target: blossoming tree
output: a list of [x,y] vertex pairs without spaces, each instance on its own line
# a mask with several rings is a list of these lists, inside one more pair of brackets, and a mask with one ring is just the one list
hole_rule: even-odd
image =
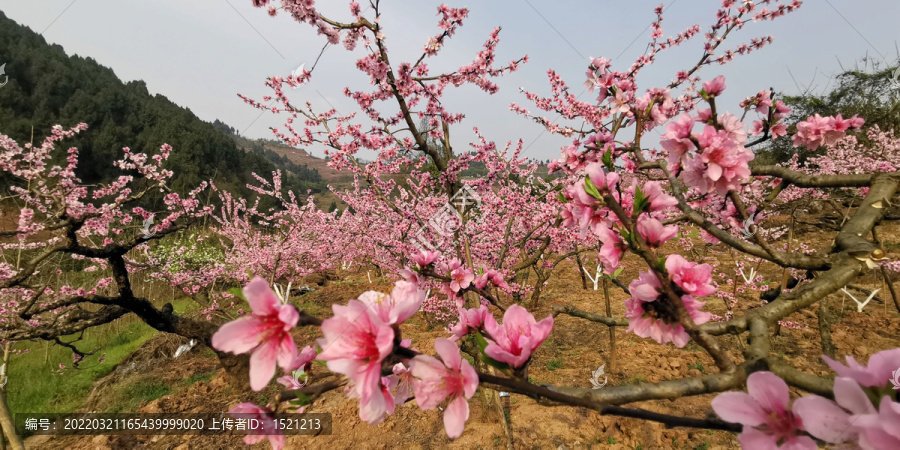
[[[429,39],[416,63],[391,64],[377,0],[368,17],[356,2],[350,2],[351,21],[340,22],[321,15],[311,0],[267,6],[271,15],[281,12],[317,28],[333,45],[342,41],[349,50],[362,42],[367,53],[356,66],[369,76],[374,92],[344,90],[357,102],[371,124],[354,123],[355,116],[294,107],[281,89],[307,82],[311,72],[267,80],[281,106],[270,110],[290,114],[278,136],[293,145],[325,144],[333,167],[355,171],[357,187],[346,199],[377,236],[388,236],[378,244],[402,279],[389,295],[369,291],[347,305],[334,305],[334,317],[323,320],[318,359],[346,378],[284,393],[282,399],[314,396],[347,384],[347,394],[360,400],[360,418],[374,425],[413,395],[421,408],[430,409],[448,399],[444,420],[449,437],[459,436],[468,417],[466,401],[478,386],[492,387],[611,414],[643,418],[668,424],[741,431],[740,442],[749,447],[815,448],[813,437],[829,442],[855,442],[866,448],[888,448],[900,441],[890,424],[900,409],[895,397],[884,390],[889,380],[883,368],[900,364],[895,350],[881,354],[866,368],[851,360],[851,370],[828,361],[840,376],[836,382],[803,373],[769,351],[770,326],[844,286],[883,259],[883,252],[867,238],[900,184],[890,163],[871,163],[867,174],[849,174],[838,169],[815,175],[796,167],[752,165],[755,144],[788,136],[787,107],[765,90],[744,100],[740,119],[716,102],[727,86],[722,76],[703,82],[699,70],[759,49],[773,40],[763,36],[729,50],[720,49],[728,34],[752,21],[772,20],[798,9],[800,2],[724,2],[705,38],[704,49],[697,63],[677,73],[670,85],[640,90],[636,75],[653,63],[659,53],[701,35],[697,25],[663,41],[662,7],[657,7],[648,50],[625,71],[616,71],[608,58],[591,58],[585,86],[598,94],[592,101],[579,101],[560,77],[550,70],[551,97],[525,93],[538,109],[587,124],[579,128],[556,124],[514,103],[512,110],[573,141],[551,167],[559,176],[541,196],[529,198],[523,209],[536,208],[549,229],[518,225],[515,230],[528,230],[525,241],[546,236],[537,253],[522,247],[518,259],[529,262],[545,253],[552,242],[566,242],[551,249],[563,253],[585,238],[600,243],[599,260],[607,274],[613,274],[627,255],[633,254],[648,266],[627,287],[626,318],[605,317],[568,307],[555,308],[555,314],[569,314],[609,326],[624,326],[639,336],[682,347],[692,340],[712,356],[720,372],[693,378],[598,390],[531,384],[526,376],[531,356],[552,331],[553,316],[539,321],[520,305],[505,306],[482,286],[503,287],[511,271],[491,251],[505,255],[507,241],[482,237],[503,230],[496,224],[515,223],[514,210],[497,211],[492,228],[469,227],[469,210],[455,204],[461,224],[452,231],[453,242],[423,250],[405,244],[438,206],[469,185],[488,198],[497,191],[535,188],[531,182],[507,184],[503,171],[515,175],[521,163],[516,157],[491,169],[494,146],[479,136],[474,155],[453,155],[449,127],[462,117],[446,110],[439,100],[446,88],[472,82],[491,94],[497,89],[489,78],[517,69],[524,58],[501,68],[493,65],[499,30],[493,32],[474,63],[447,74],[431,75],[424,59],[436,56],[467,15],[466,9],[438,8],[440,33]],[[687,225],[700,228],[706,240],[787,269],[815,274],[797,286],[780,289],[772,301],[740,316],[713,319],[701,298],[717,292],[712,267],[660,249]],[[862,188],[863,202],[836,234],[832,249],[815,255],[773,247],[770,233],[742,233],[792,189]],[[434,343],[440,360],[404,346],[400,324],[420,307],[430,282],[437,282],[450,299],[468,291],[485,303],[458,301],[459,322],[451,328],[453,339]],[[296,324],[296,314],[273,316],[276,310],[259,305],[250,316],[216,334],[227,349],[258,336],[274,336],[256,345],[288,345],[274,338]],[[723,420],[675,417],[613,405],[733,390],[746,383],[750,394],[724,393],[712,405]],[[864,124],[861,118],[814,117],[797,124],[791,140],[800,149],[832,148]],[[286,370],[295,365],[270,351],[250,370],[270,379],[276,363]],[[500,370],[494,373],[474,369],[461,358],[455,342],[474,342],[474,357]],[[489,166],[488,176],[467,184],[458,175],[468,161],[483,161]],[[382,176],[405,167],[419,168],[431,163],[436,174],[413,171],[406,187]],[[725,350],[722,335],[748,335],[741,361]],[[807,396],[790,407],[787,385],[838,400]],[[377,151],[377,161],[361,166],[354,156],[361,148]],[[647,132],[665,125],[658,147],[645,138]],[[374,105],[388,100],[398,108],[391,115]],[[835,433],[828,423],[845,424],[846,433]],[[263,295],[271,305],[275,298],[252,289],[246,295]],[[750,113],[758,117],[749,128],[744,121]],[[425,155],[417,161],[405,156],[417,151]],[[295,119],[307,125],[301,132],[293,127]],[[264,110],[264,104],[245,97],[247,102]],[[504,313],[499,324],[492,307]],[[266,331],[249,323],[266,323]]]
[[[449,130],[463,115],[446,110],[441,99],[447,89],[470,83],[494,94],[493,78],[518,69],[525,57],[497,67],[495,55],[500,29],[494,30],[473,62],[448,73],[432,74],[424,61],[437,55],[467,17],[468,10],[439,6],[439,29],[412,62],[391,63],[378,0],[364,11],[356,1],[349,4],[350,19],[343,22],[319,14],[313,0],[283,0],[279,6],[258,0],[253,4],[313,26],[332,43],[366,50],[356,67],[370,77],[371,90],[344,90],[359,106],[363,117],[293,105],[282,89],[309,81],[311,71],[267,79],[275,96],[246,101],[256,107],[287,114],[285,128],[274,133],[292,145],[325,145],[332,167],[353,171],[356,183],[342,198],[354,210],[330,215],[281,194],[277,174],[256,191],[279,199],[281,210],[264,211],[223,193],[225,207],[215,218],[217,230],[234,252],[227,265],[171,278],[186,286],[208,286],[217,275],[240,283],[251,312],[221,326],[186,320],[135,296],[129,285],[129,251],[212,211],[200,207],[194,190],[188,198],[166,194],[166,219],[148,233],[131,236],[121,230],[136,218],[148,219],[147,210],[125,207],[151,189],[165,189],[164,148],[154,162],[127,152],[120,166],[141,173],[149,182],[135,192],[127,175],[111,186],[91,190],[79,185],[72,172],[75,150],[66,169],[44,164],[55,141],[67,134],[60,129],[38,149],[3,140],[2,169],[26,181],[17,194],[27,204],[10,236],[50,236],[16,244],[36,255],[20,266],[0,265],[2,294],[26,300],[6,308],[6,339],[54,338],[133,312],[158,329],[200,339],[221,354],[250,355],[248,382],[254,391],[266,387],[279,369],[290,374],[318,359],[340,378],[307,386],[281,376],[281,400],[296,399],[305,411],[321,393],[340,388],[359,401],[359,419],[375,425],[413,398],[421,409],[433,409],[446,402],[442,418],[449,438],[461,436],[469,415],[468,401],[479,387],[508,391],[549,402],[679,426],[738,431],[740,443],[749,448],[816,448],[816,441],[872,448],[898,448],[900,403],[890,384],[900,366],[900,349],[877,352],[864,366],[849,357],[846,366],[826,356],[837,378],[822,378],[802,371],[771,351],[772,328],[844,287],[870,268],[891,267],[872,235],[900,186],[895,155],[864,148],[849,134],[865,125],[859,117],[811,117],[795,125],[784,123],[788,108],[764,90],[739,103],[740,118],[718,101],[727,84],[722,76],[701,80],[699,71],[767,46],[772,37],[757,38],[726,51],[722,46],[729,34],[751,22],[776,19],[799,8],[800,2],[724,0],[706,34],[696,25],[664,40],[662,7],[657,7],[646,52],[622,72],[606,58],[591,58],[584,85],[597,97],[581,102],[558,74],[549,71],[551,95],[523,94],[538,110],[561,115],[562,125],[515,103],[511,110],[572,141],[550,167],[557,176],[546,182],[520,155],[521,142],[500,149],[476,132],[472,153],[455,153]],[[563,313],[681,348],[693,341],[714,359],[718,372],[690,378],[592,389],[534,384],[528,378],[529,364]],[[616,285],[627,294],[625,317],[602,316],[569,306],[554,306],[552,316],[538,319],[526,308],[537,304],[541,288],[559,262],[594,247],[605,274],[614,275],[627,257],[642,264],[636,279]],[[735,310],[736,294],[723,294],[711,265],[662,249],[688,228],[699,228],[706,241],[806,277],[792,286],[783,281],[768,303],[752,309]],[[394,273],[398,279],[389,293],[369,291],[333,308],[332,317],[315,318],[278,297],[268,285],[332,266],[348,256],[335,247]],[[833,245],[814,253],[776,245],[771,232],[747,230],[779,204],[810,190],[823,197],[834,189],[849,190],[862,199],[834,234]],[[458,320],[434,346],[437,357],[414,350],[403,336],[403,323],[425,306],[427,289],[438,289]],[[42,261],[61,252],[108,267],[114,275],[95,290],[49,289],[38,283]],[[694,38],[705,41],[700,58],[663,87],[640,87],[637,76],[663,52]],[[800,152],[822,148],[844,157],[811,158],[806,165],[752,165],[754,145],[789,137]],[[717,392],[712,407],[718,418],[678,417],[620,405],[655,399],[671,399]],[[298,349],[290,331],[301,325],[321,328],[318,348]],[[711,315],[702,299],[716,293],[730,304],[726,317]],[[231,412],[268,416],[270,409],[242,403]],[[462,173],[476,162],[485,166],[486,175],[465,180]],[[871,141],[886,148],[897,140],[872,129]],[[364,148],[377,153],[376,161],[361,165],[356,154]],[[813,394],[791,402],[788,386]],[[747,341],[746,347],[728,348],[728,335]],[[862,174],[848,169],[846,160],[864,161]],[[103,304],[100,312],[86,313],[79,303]],[[660,142],[652,142],[646,133],[665,127]],[[273,433],[268,441],[280,448],[286,439]],[[99,207],[82,199],[109,199]],[[113,286],[116,293],[109,297],[98,290]],[[474,357],[474,365],[461,356],[461,349]]]

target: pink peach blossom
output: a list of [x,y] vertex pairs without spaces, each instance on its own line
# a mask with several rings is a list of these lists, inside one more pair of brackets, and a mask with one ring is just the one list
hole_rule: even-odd
[[793,146],[797,147],[802,145],[812,150],[824,145],[829,146],[833,145],[842,138],[850,128],[858,129],[864,124],[864,120],[858,116],[854,116],[849,119],[843,119],[840,114],[833,117],[823,117],[816,113],[814,116],[810,116],[804,121],[797,124],[797,132],[793,137]]
[[420,380],[413,384],[416,401],[422,410],[432,410],[445,399],[449,399],[449,403],[444,412],[444,423],[447,434],[451,439],[457,438],[461,435],[469,415],[469,409],[467,400],[473,396],[478,386],[478,376],[476,372],[468,362],[461,358],[458,346],[448,339],[438,338],[435,342],[434,347],[441,359],[437,359],[427,355],[418,355],[410,361],[412,374]]
[[816,450],[817,446],[814,440],[801,434],[804,429],[804,421],[789,409],[790,396],[787,384],[781,378],[770,372],[755,372],[747,378],[747,393],[739,392],[726,392],[718,395],[712,402],[713,410],[725,421],[743,424],[743,432],[737,437],[742,447],[748,449],[768,449],[783,448]]
[[308,345],[299,352],[297,357],[285,369],[286,372],[293,371],[301,368],[305,371],[308,371],[312,362],[316,357],[317,354],[315,349],[312,345]]
[[667,209],[678,204],[678,202],[676,198],[664,192],[660,183],[656,181],[648,181],[643,185],[642,190],[650,203],[650,211],[654,212],[666,210]]
[[539,322],[524,308],[519,305],[511,305],[504,314],[502,325],[498,324],[492,314],[485,316],[484,328],[489,336],[488,345],[485,349],[485,354],[495,360],[507,363],[514,367],[520,367],[528,361],[533,353],[549,335],[553,326],[553,317],[549,316]]
[[457,292],[470,286],[475,277],[473,271],[470,269],[462,267],[457,268],[452,270],[450,276],[451,280],[450,285],[450,289],[455,292]]
[[397,380],[394,383],[395,389],[393,394],[395,405],[400,405],[405,404],[407,400],[413,396],[414,379],[411,370],[402,363],[398,363],[393,366],[392,371],[394,379]]
[[467,309],[459,308],[459,321],[448,330],[454,335],[449,339],[456,341],[471,332],[480,330],[485,322],[485,318],[491,314],[485,305],[482,305],[478,308]]
[[600,261],[603,266],[603,272],[610,275],[617,269],[625,251],[629,247],[621,238],[618,232],[614,231],[605,225],[601,225],[595,228],[595,234],[602,243],[598,256]]
[[704,296],[709,295],[715,292],[716,288],[712,283],[712,267],[707,264],[699,264],[688,261],[680,255],[676,254],[672,254],[667,257],[665,266],[671,278],[685,293],[697,296]]
[[296,325],[299,319],[299,314],[293,305],[284,305],[270,288],[267,282],[259,277],[255,277],[243,290],[252,311],[251,316],[246,316],[225,324],[212,336],[212,346],[219,351],[241,354],[250,352],[250,387],[257,391],[263,389],[275,373],[276,363],[284,369],[288,368],[297,357],[298,351],[289,331]]
[[717,96],[721,94],[724,90],[726,86],[724,76],[720,75],[713,79],[705,82],[701,85],[708,96]]
[[381,391],[381,362],[393,350],[394,330],[363,302],[351,299],[346,306],[336,304],[332,305],[334,316],[323,321],[321,328],[324,338],[317,340],[318,344],[323,350],[316,359],[326,361],[329,370],[348,376],[353,383],[352,394],[360,399],[361,418],[366,415],[364,420],[379,421],[388,408]]
[[490,282],[502,290],[507,290],[510,288],[500,272],[494,269],[488,269],[483,274],[476,277],[474,283],[475,287],[479,289],[484,289],[487,285]]
[[864,366],[860,364],[851,356],[846,357],[847,364],[846,366],[824,355],[822,357],[829,367],[836,372],[839,377],[845,377],[853,379],[862,386],[869,387],[882,387],[890,385],[889,381],[893,378],[892,373],[894,371],[900,369],[900,348],[896,348],[879,352],[871,356],[868,361],[868,366]]
[[[661,286],[656,274],[641,271],[638,278],[630,283],[629,289],[633,296],[625,301],[626,310],[625,317],[630,319],[627,331],[632,332],[641,337],[650,338],[661,344],[672,342],[677,347],[682,348],[688,343],[689,337],[683,326],[676,319],[660,312],[662,305],[657,306],[659,301],[668,301],[660,298]],[[690,295],[685,295],[680,298],[695,325],[708,322],[712,317],[710,313],[701,310],[705,303],[698,301]]]
[[[585,172],[600,194],[608,193],[614,190],[620,176],[614,172],[607,173],[602,163],[591,163],[586,167]],[[575,199],[581,204],[587,206],[592,206],[596,204],[598,200],[586,192],[585,187],[583,182],[577,184],[575,192]]]
[[638,219],[637,226],[637,231],[644,239],[649,247],[654,249],[659,248],[667,241],[675,237],[678,232],[678,227],[673,225],[665,226],[658,220],[651,218],[647,215],[643,215]]
[[811,435],[830,443],[839,443],[858,441],[860,429],[854,426],[860,415],[874,414],[876,412],[870,400],[860,386],[850,378],[837,377],[834,383],[834,393],[836,402],[816,395],[812,395],[798,399],[794,402],[793,411],[802,419],[806,429]]
[[439,251],[431,251],[423,250],[416,254],[411,257],[416,264],[420,267],[425,267],[436,262],[440,258],[441,254]]

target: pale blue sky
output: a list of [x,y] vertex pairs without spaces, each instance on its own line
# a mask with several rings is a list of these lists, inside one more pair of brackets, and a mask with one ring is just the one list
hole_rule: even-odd
[[[294,22],[285,14],[271,19],[263,9],[252,8],[250,0],[225,0],[133,2],[106,0],[50,0],[42,1],[0,0],[0,9],[12,19],[42,34],[50,42],[62,45],[68,53],[92,57],[125,80],[143,79],[152,93],[160,93],[207,121],[220,119],[250,137],[271,137],[269,126],[283,128],[283,119],[248,107],[235,94],[239,92],[258,99],[270,92],[263,84],[268,75],[287,75],[303,61],[309,67],[326,41],[307,25]],[[502,26],[499,60],[508,61],[527,53],[532,60],[518,72],[499,80],[501,91],[492,97],[473,87],[450,90],[444,102],[454,111],[466,112],[468,118],[454,129],[454,147],[462,151],[473,138],[473,125],[499,144],[522,137],[528,147],[526,156],[543,159],[556,158],[565,140],[542,132],[543,128],[507,110],[512,101],[534,110],[518,87],[549,94],[545,70],[553,67],[579,93],[589,56],[613,58],[614,69],[625,70],[644,48],[655,2],[501,0],[466,3],[444,0],[451,6],[469,6],[469,18],[439,58],[428,61],[434,69],[451,69],[470,62],[494,26]],[[816,92],[826,89],[830,76],[839,71],[839,60],[846,68],[865,55],[894,64],[900,39],[900,1],[806,0],[799,11],[775,21],[749,25],[729,38],[730,48],[755,36],[774,35],[775,43],[755,54],[739,58],[725,66],[706,66],[701,75],[707,79],[722,74],[728,78],[724,109],[736,110],[739,100],[769,86],[793,94],[810,85]],[[394,63],[417,59],[428,36],[436,34],[436,7],[442,2],[429,0],[382,1],[383,23]],[[341,47],[327,48],[309,85],[291,92],[296,104],[308,99],[322,112],[331,104],[343,113],[355,110],[355,103],[341,94],[345,85],[361,89],[368,80],[352,65],[362,52],[349,53]],[[663,0],[668,7],[663,25],[667,36],[698,22],[705,32],[719,1]],[[638,79],[642,89],[666,83],[676,71],[692,64],[700,56],[700,38],[688,45],[665,54]],[[321,10],[340,20],[350,19],[346,1],[318,1]],[[322,155],[321,149],[311,148],[313,154]]]

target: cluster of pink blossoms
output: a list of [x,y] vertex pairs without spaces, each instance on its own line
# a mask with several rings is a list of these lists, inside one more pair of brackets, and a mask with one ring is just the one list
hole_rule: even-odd
[[381,423],[388,412],[393,411],[394,401],[389,392],[385,392],[384,387],[391,381],[381,379],[382,363],[394,350],[396,332],[393,326],[402,323],[418,311],[426,294],[415,285],[406,281],[398,281],[391,295],[370,291],[361,295],[358,300],[350,300],[347,305],[332,305],[334,316],[324,321],[321,328],[324,338],[317,341],[323,350],[316,359],[325,360],[330,371],[346,375],[351,381],[348,395],[360,398],[360,418],[371,424]]
[[[743,125],[731,114],[723,114],[718,117],[718,123],[724,129],[718,129],[712,125],[704,125],[702,133],[692,133],[695,118],[685,113],[676,120],[666,125],[667,132],[662,136],[661,145],[668,153],[668,170],[679,172],[686,184],[696,188],[702,193],[716,192],[720,196],[734,189],[739,189],[740,185],[748,180],[750,176],[749,162],[756,157],[751,150],[744,147],[747,134],[743,130]],[[707,122],[709,110],[704,110],[696,117],[696,121]]]
[[457,308],[461,308],[463,304],[462,292],[471,287],[478,289],[486,289],[490,284],[507,293],[512,290],[500,270],[488,269],[477,275],[472,269],[467,267],[457,257],[443,262],[437,262],[440,258],[440,252],[434,251],[422,251],[410,257],[416,264],[416,270],[408,268],[400,270],[400,274],[405,280],[417,283],[421,280],[420,271],[434,264],[435,272],[449,278],[448,282],[440,283],[440,291],[447,296],[448,300],[454,302]]
[[[653,272],[639,272],[639,278],[631,282],[629,287],[632,297],[626,300],[626,317],[630,319],[628,331],[633,332],[639,336],[652,339],[661,344],[671,342],[680,348],[687,344],[689,337],[684,328],[676,319],[673,306],[661,293],[661,283]],[[700,310],[706,304],[694,298],[709,295],[715,292],[717,288],[712,284],[711,265],[689,262],[678,254],[668,255],[665,266],[671,281],[685,293],[680,298],[695,324],[704,324],[712,318],[711,314]]]
[[[627,210],[633,207],[635,197],[639,189],[637,184],[628,187],[622,196],[618,187],[619,175],[614,172],[606,172],[602,163],[590,163],[585,170],[586,175],[584,181],[568,186],[563,192],[563,196],[571,201],[563,205],[561,215],[564,220],[563,226],[578,226],[582,236],[590,233],[597,237],[601,244],[598,257],[605,273],[610,275],[614,273],[629,246],[614,228],[622,224],[602,199],[602,195],[610,195]],[[677,234],[677,228],[664,226],[655,216],[677,204],[677,199],[666,193],[658,181],[647,181],[640,188],[641,195],[646,199],[649,215],[637,217],[638,231],[647,241],[651,248],[657,248]]]
[[743,424],[743,431],[738,437],[743,448],[789,448],[803,450],[814,450],[819,447],[807,434],[826,442],[870,450],[900,448],[900,403],[895,399],[889,383],[900,366],[900,348],[877,353],[870,358],[868,367],[860,365],[851,357],[847,358],[849,367],[823,356],[828,364],[838,375],[834,383],[834,401],[813,394],[796,400],[791,405],[788,385],[772,372],[757,372],[750,375],[747,381],[747,393],[728,392],[718,395],[712,402],[713,409],[723,420]]
[[[347,306],[333,305],[334,315],[322,323],[323,339],[317,340],[323,350],[317,358],[326,361],[329,369],[350,378],[349,396],[360,399],[360,418],[370,424],[380,423],[386,415],[392,413],[395,405],[405,404],[412,390],[421,409],[432,409],[445,399],[451,399],[444,416],[447,433],[452,438],[458,437],[468,416],[467,399],[473,395],[478,383],[477,374],[467,361],[461,359],[458,347],[449,340],[439,340],[434,344],[442,362],[430,356],[417,355],[405,363],[396,363],[392,368],[393,376],[381,377],[383,361],[392,353],[399,338],[398,326],[418,311],[426,294],[413,283],[399,280],[390,295],[373,292],[364,293],[358,300],[351,300]],[[400,342],[400,346],[408,346],[409,342]]]
[[524,367],[529,361],[534,351],[544,342],[551,332],[554,321],[552,315],[538,322],[527,310],[519,305],[511,305],[504,314],[502,324],[498,324],[493,316],[483,304],[479,309],[459,309],[459,322],[448,330],[453,334],[452,340],[457,340],[470,333],[478,332],[483,334],[488,344],[484,351],[487,356],[498,362],[505,363],[514,368]]
[[[330,371],[346,375],[351,381],[344,393],[360,401],[360,418],[370,424],[378,424],[399,405],[404,403],[414,394],[421,409],[432,409],[447,398],[450,402],[443,416],[449,438],[455,438],[461,434],[469,413],[467,399],[471,398],[478,386],[478,375],[469,363],[461,358],[458,347],[451,340],[438,339],[434,346],[441,359],[419,354],[390,367],[393,375],[382,377],[384,362],[397,346],[408,349],[411,341],[400,339],[398,326],[418,311],[426,295],[416,283],[403,280],[396,282],[391,294],[368,291],[344,305],[333,305],[334,316],[323,321],[321,328],[324,337],[316,342],[323,350],[317,356],[314,347],[308,346],[299,353],[289,332],[299,321],[299,314],[293,305],[283,304],[262,278],[256,277],[243,289],[253,314],[223,325],[213,337],[214,349],[236,353],[250,353],[250,385],[255,390],[261,390],[271,380],[277,365],[286,371],[308,368],[313,359],[324,360]],[[531,353],[547,336],[552,326],[552,318],[545,320],[521,337],[522,322],[534,324],[534,319],[526,312],[523,318],[515,308],[501,328],[485,308],[486,325],[494,330],[492,335],[501,336],[489,351],[500,359],[529,358]],[[250,413],[268,417],[268,411],[255,405],[243,404],[230,411],[234,413]],[[294,389],[302,387],[292,376],[283,376],[277,382]],[[416,263],[431,264],[436,260],[433,254],[416,255]],[[274,432],[269,438],[274,448],[282,447],[285,441]],[[248,436],[245,440],[250,443],[260,440],[263,436]]]
[[787,135],[787,126],[782,120],[792,111],[781,100],[773,101],[771,97],[772,91],[765,90],[759,92],[756,96],[750,97],[741,102],[739,105],[747,110],[751,107],[755,107],[755,111],[764,115],[764,119],[757,120],[752,123],[752,130],[753,134],[761,135],[768,131],[772,139]]
[[863,119],[855,115],[851,118],[845,119],[839,114],[833,117],[823,117],[818,114],[808,117],[807,120],[797,124],[797,133],[792,137],[794,147],[798,147],[802,145],[811,150],[813,150],[821,146],[832,146],[845,136],[846,132],[851,129],[859,129],[864,123]]

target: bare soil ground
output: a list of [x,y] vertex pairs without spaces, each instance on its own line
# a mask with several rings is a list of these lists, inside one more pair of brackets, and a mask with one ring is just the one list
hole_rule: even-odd
[[[660,345],[617,328],[617,364],[609,369],[609,333],[604,326],[569,316],[558,316],[551,336],[535,354],[529,375],[535,382],[588,388],[591,371],[607,363],[608,386],[680,378],[716,371],[712,358],[692,343],[683,349]],[[740,448],[733,433],[688,429],[667,429],[662,425],[632,419],[604,416],[581,408],[540,406],[527,397],[513,394],[509,403],[515,449],[574,449],[578,448],[645,449],[685,448],[690,449]],[[370,426],[359,420],[357,402],[334,390],[319,398],[307,411],[333,414],[333,434],[329,436],[288,436],[286,449],[488,448],[506,448],[507,442],[498,414],[477,395],[470,401],[471,413],[463,435],[452,442],[446,437],[440,411],[422,411],[411,403],[399,408],[380,425]],[[141,405],[138,412],[221,412],[244,400],[263,404],[275,395],[275,385],[260,393],[238,392],[227,384],[224,371],[215,368],[216,361],[197,350],[177,359],[170,358],[173,343],[156,337],[121,369],[98,381],[94,393],[82,410],[104,412],[103,392],[116,386],[150,379],[167,381],[174,386],[170,394]],[[860,313],[852,301],[833,294],[828,300],[836,313],[843,306],[843,318],[833,326],[833,337],[839,356],[850,355],[863,362],[876,352],[900,345],[900,318],[885,288],[878,295],[885,303],[872,302]],[[245,447],[239,435],[225,436],[149,436],[31,437],[27,443],[30,449],[228,449]],[[800,329],[783,327],[772,343],[772,351],[783,356],[802,371],[822,375],[831,373],[820,357],[822,353],[817,326],[817,305],[786,318],[803,325]],[[566,264],[558,268],[533,315],[539,319],[550,314],[551,305],[570,305],[602,315],[605,309],[602,291],[583,290],[575,265]],[[365,272],[340,275],[341,281],[326,281],[318,290],[300,298],[303,307],[315,315],[328,317],[331,303],[346,301],[369,289],[386,291],[391,284],[383,278],[370,285]],[[663,413],[700,417],[713,413],[709,407],[714,394],[679,399],[641,402],[629,405]],[[442,328],[429,326],[420,315],[403,325],[404,337],[413,338],[413,347],[428,353],[435,338],[448,336]],[[881,278],[873,270],[855,282],[870,289],[883,288]],[[729,254],[719,247],[720,253],[709,253],[707,262],[725,267],[734,265]],[[821,250],[831,245],[828,234],[806,235],[800,238]],[[769,263],[760,267],[764,279],[773,285],[781,278],[781,270]],[[898,241],[900,227],[890,224],[878,227],[881,240]],[[722,342],[737,362],[742,360],[738,338],[725,336]],[[624,314],[624,292],[612,288],[613,316]],[[744,311],[761,305],[754,291],[742,298],[737,310]],[[314,330],[298,330],[295,336],[298,346],[314,343]],[[724,316],[726,306],[715,297],[708,297],[707,310]],[[312,383],[327,380],[323,366],[313,365]],[[210,378],[185,385],[184,380],[204,371],[214,371]],[[631,281],[640,267],[632,263],[620,278]],[[252,447],[258,449],[270,448],[266,441]],[[158,352],[154,346],[167,346]]]

